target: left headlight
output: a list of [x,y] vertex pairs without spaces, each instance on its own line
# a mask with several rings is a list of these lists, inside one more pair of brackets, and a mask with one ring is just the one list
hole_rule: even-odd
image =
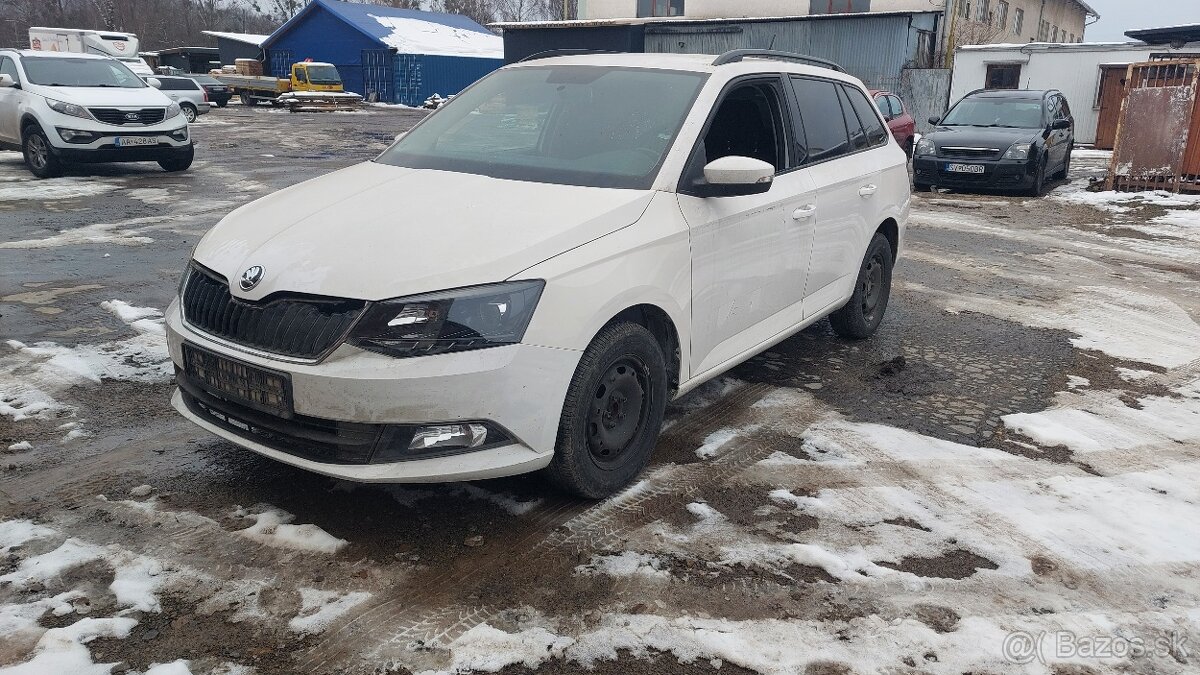
[[181,108],[179,104],[173,101],[166,109],[164,119],[168,119],[172,118],[177,115],[181,114]]
[[348,342],[362,349],[401,358],[441,354],[515,344],[522,340],[545,285],[541,279],[459,289],[374,303],[353,330]]
[[1006,152],[1003,159],[1018,160],[1024,160],[1028,159],[1032,144],[1025,142],[1020,142],[1018,143],[1014,143]]
[[62,114],[85,119],[91,119],[91,116],[85,108],[76,104],[59,101],[47,98],[46,101],[48,106],[53,110]]
[[915,148],[915,154],[920,155],[931,155],[936,154],[936,150],[934,142],[930,139],[926,138],[922,138],[917,144]]

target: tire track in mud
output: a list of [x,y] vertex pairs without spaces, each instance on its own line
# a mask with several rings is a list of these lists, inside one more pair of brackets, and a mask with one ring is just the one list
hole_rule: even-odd
[[[450,569],[430,579],[415,579],[406,589],[344,617],[297,662],[299,672],[363,671],[371,669],[363,660],[378,664],[401,656],[412,645],[446,644],[475,626],[492,620],[507,608],[488,605],[465,606],[459,601],[495,573],[534,564],[552,575],[570,576],[580,554],[605,551],[620,544],[626,534],[656,520],[670,510],[680,508],[707,483],[725,480],[745,470],[778,448],[751,433],[739,436],[723,446],[724,453],[707,462],[654,465],[641,481],[616,496],[595,505],[570,500],[539,509],[535,521],[525,528],[525,535],[511,541],[481,564],[474,560],[466,570]],[[763,384],[744,384],[709,406],[688,412],[666,430],[659,447],[677,445],[743,421],[752,405],[778,388]],[[814,421],[825,409],[813,400],[793,416]]]

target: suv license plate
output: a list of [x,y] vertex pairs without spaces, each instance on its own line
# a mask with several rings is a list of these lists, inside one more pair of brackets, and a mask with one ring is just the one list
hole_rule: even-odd
[[291,382],[287,375],[242,363],[196,347],[188,343],[183,343],[184,372],[203,388],[259,410],[287,418],[292,416]]
[[978,174],[985,174],[985,166],[981,165],[960,164],[948,163],[946,166],[946,172]]
[[115,137],[114,142],[117,147],[148,146],[156,146],[159,142],[157,137],[143,136],[134,136],[132,137]]

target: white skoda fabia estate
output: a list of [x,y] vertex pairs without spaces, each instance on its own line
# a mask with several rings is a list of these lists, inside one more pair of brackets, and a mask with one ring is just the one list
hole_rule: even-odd
[[178,373],[174,407],[201,427],[272,459],[353,481],[405,483],[481,479],[541,470],[561,487],[584,497],[601,498],[630,483],[651,459],[667,402],[827,316],[839,335],[856,340],[872,335],[885,314],[894,262],[902,248],[911,195],[906,161],[862,83],[833,64],[794,54],[742,50],[719,56],[645,54],[545,56],[505,67],[471,86],[373,160],[280,191],[231,212],[198,244],[168,318],[170,352]]

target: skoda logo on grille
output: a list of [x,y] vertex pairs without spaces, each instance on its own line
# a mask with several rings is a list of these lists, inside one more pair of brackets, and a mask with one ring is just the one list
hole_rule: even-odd
[[240,282],[240,286],[242,290],[247,291],[252,290],[260,283],[264,276],[264,268],[256,265],[249,268],[241,275]]
[[139,113],[135,112],[129,112],[124,115],[124,119],[131,121],[136,121],[140,119]]

